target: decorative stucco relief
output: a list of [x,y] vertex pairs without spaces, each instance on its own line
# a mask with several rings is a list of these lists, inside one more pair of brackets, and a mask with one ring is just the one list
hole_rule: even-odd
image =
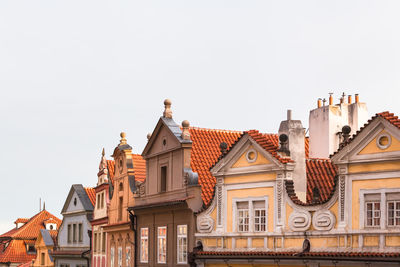
[[312,219],[312,224],[313,226],[316,230],[327,231],[331,230],[334,226],[336,222],[336,219],[334,215],[331,211],[327,210],[321,210],[315,212]]
[[213,218],[211,216],[212,211],[214,210],[216,206],[216,202],[214,198],[209,208],[205,211],[197,215],[197,231],[200,233],[209,233],[213,231],[215,222]]
[[311,216],[310,212],[302,210],[296,210],[290,214],[288,223],[291,230],[294,231],[305,231],[309,229],[311,222]]

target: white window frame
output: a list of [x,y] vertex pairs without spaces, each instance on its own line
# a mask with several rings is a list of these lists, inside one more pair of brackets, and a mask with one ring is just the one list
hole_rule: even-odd
[[[388,212],[387,210],[388,202],[397,201],[397,200],[391,200],[387,201],[387,194],[399,194],[399,200],[400,202],[400,188],[382,188],[380,189],[360,189],[359,192],[360,209],[359,212],[360,219],[359,220],[359,229],[369,229],[373,231],[375,229],[384,229],[398,226],[388,226],[388,219],[387,221]],[[381,217],[379,226],[367,226],[367,219],[366,202],[374,202],[374,200],[366,200],[366,197],[371,194],[380,194],[380,215]]]
[[[380,227],[381,221],[381,216],[382,204],[380,200],[378,201],[366,201],[365,204],[366,216],[365,227]],[[370,219],[368,216],[368,206],[371,206],[372,217]],[[379,204],[379,211],[376,207],[377,204]],[[368,220],[371,219],[371,224],[368,224]],[[378,219],[378,223],[375,223],[376,219]]]
[[260,208],[254,208],[253,206],[253,202],[260,201],[264,201],[265,203],[265,231],[256,231],[260,233],[262,232],[267,233],[268,231],[268,196],[263,196],[261,197],[257,197],[237,198],[233,198],[232,201],[233,211],[232,226],[233,232],[239,233],[239,228],[238,211],[241,210],[237,208],[237,203],[240,202],[248,202],[249,224],[249,231],[248,231],[244,233],[251,232],[249,233],[255,232],[254,210],[259,209]]
[[[143,263],[148,263],[148,251],[149,253],[148,247],[149,241],[148,243],[149,237],[149,228],[147,227],[145,227],[140,229],[140,241],[141,239],[140,246],[140,262]],[[146,252],[146,258],[143,257],[143,252],[144,248]],[[147,230],[147,235],[144,235],[144,234]]]
[[[167,262],[167,226],[160,226],[162,227],[157,227],[157,263],[160,264],[166,264]],[[164,240],[162,239],[166,240],[164,242],[165,252],[161,251],[162,248],[160,246],[160,240]],[[165,235],[161,235],[159,234],[161,229],[165,229]],[[165,254],[165,261],[161,261],[161,259],[160,259],[163,254]]]
[[[400,206],[400,199],[398,200],[388,200],[387,203],[387,226],[390,227],[396,227],[400,226],[400,222],[398,223],[396,223],[396,219],[399,219],[400,221],[400,209],[397,209],[396,207],[398,203]],[[393,218],[393,224],[389,224],[389,203],[393,203],[393,213],[394,211]]]
[[115,261],[115,248],[116,247],[112,246],[110,251],[110,255],[111,267],[114,267]]
[[[177,225],[177,263],[180,264],[187,264],[187,258],[188,238],[187,233],[188,229],[187,225]],[[180,234],[180,228],[185,228],[184,234]],[[183,247],[180,243],[181,241],[185,243],[184,244]]]
[[126,251],[125,258],[126,266],[129,267],[131,262],[131,247],[129,246],[126,247]]
[[[237,231],[240,232],[249,232],[250,230],[250,207],[249,207],[246,209],[241,208],[237,209]],[[240,229],[241,227],[242,226],[242,230]],[[247,224],[246,222],[247,220]],[[242,221],[242,224],[241,223]]]
[[[264,207],[264,209],[258,208],[254,208],[253,212],[254,224],[254,232],[265,232],[267,228],[267,219],[266,221],[267,215],[267,211]],[[259,211],[260,213],[260,215],[258,216],[256,216],[256,212]],[[258,224],[256,223],[256,219],[260,220],[259,221]],[[259,230],[255,229],[258,228],[255,226],[259,226]],[[262,223],[264,217],[264,225]],[[262,230],[263,226],[264,226],[264,230]],[[264,211],[264,216],[262,214]]]
[[123,246],[119,246],[118,249],[118,267],[122,267],[123,258],[122,247]]

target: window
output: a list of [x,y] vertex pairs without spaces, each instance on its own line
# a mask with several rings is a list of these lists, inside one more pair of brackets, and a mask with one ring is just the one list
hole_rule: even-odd
[[360,229],[367,228],[375,228],[384,229],[388,227],[400,227],[400,188],[391,188],[389,189],[384,188],[380,189],[360,189],[360,208],[360,218]]
[[254,231],[257,232],[265,232],[266,230],[266,218],[265,201],[255,201],[253,202],[254,214]]
[[114,267],[115,257],[115,248],[113,247],[111,247],[110,256],[110,260],[111,262],[110,266],[113,267]]
[[42,252],[41,255],[41,265],[45,265],[45,253]]
[[187,225],[178,225],[177,228],[177,263],[180,264],[186,264],[187,262]]
[[93,244],[93,251],[96,252],[97,252],[97,242],[98,234],[96,233],[94,233]]
[[130,247],[126,247],[126,258],[125,256],[126,265],[124,265],[128,267],[130,266],[131,254],[131,247],[129,246]]
[[238,221],[238,231],[241,232],[248,232],[249,230],[249,213],[248,202],[239,202],[237,203]]
[[234,218],[233,221],[233,227],[234,231],[239,232],[267,232],[267,211],[268,197],[260,197],[258,198],[247,198],[233,199],[234,204],[233,205],[234,212],[233,213]]
[[380,224],[380,220],[381,216],[380,215],[380,202],[366,202],[367,220],[366,226],[379,226]]
[[83,240],[83,227],[82,223],[79,223],[78,226],[79,238],[79,242],[82,242]]
[[103,210],[104,206],[104,192],[102,192],[101,195],[101,199],[100,204],[101,202],[101,207]]
[[122,216],[123,204],[123,197],[120,197],[119,199],[118,214],[118,220],[122,220]]
[[120,182],[119,187],[119,191],[123,191],[123,184],[124,183]]
[[76,229],[77,231],[76,227],[76,224],[73,224],[73,241],[74,243],[77,242],[77,236]]
[[100,194],[97,194],[97,206],[96,204],[98,210],[100,207]]
[[68,224],[67,229],[68,227],[67,232],[67,242],[70,243],[71,243],[71,224]]
[[30,254],[35,254],[36,253],[36,249],[35,249],[34,245],[28,245],[27,248],[27,253]]
[[118,267],[122,267],[122,247],[118,247]]
[[106,247],[106,233],[103,232],[101,236],[102,236],[102,251],[104,254]]
[[162,192],[166,192],[167,184],[167,166],[162,166],[161,169],[161,184],[160,191]]
[[148,261],[148,228],[141,228],[140,233],[140,262],[145,263],[149,262]]
[[167,233],[167,227],[165,226],[163,227],[158,227],[158,240],[157,255],[158,255],[157,259],[157,263],[166,263],[166,255],[167,249],[166,245]]

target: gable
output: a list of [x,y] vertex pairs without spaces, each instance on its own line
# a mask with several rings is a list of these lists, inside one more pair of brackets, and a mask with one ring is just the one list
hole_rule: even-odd
[[180,143],[177,139],[175,135],[171,132],[169,128],[162,124],[158,130],[159,131],[152,133],[156,136],[152,136],[152,143],[149,150],[148,149],[147,155],[152,155],[162,153],[169,150],[180,147]]
[[394,136],[388,132],[384,129],[377,134],[358,154],[360,155],[369,154],[379,153],[390,152],[400,151],[400,141]]
[[250,145],[242,154],[239,158],[231,167],[232,168],[237,168],[251,166],[260,165],[271,164],[271,161],[267,159],[264,155],[256,150],[255,150],[254,146]]
[[85,210],[83,205],[75,189],[72,195],[65,211],[62,212],[67,212],[67,213],[71,212],[75,212]]

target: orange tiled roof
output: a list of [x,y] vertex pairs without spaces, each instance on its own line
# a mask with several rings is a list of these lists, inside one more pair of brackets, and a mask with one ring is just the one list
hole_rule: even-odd
[[132,154],[133,168],[134,170],[135,180],[142,182],[145,180],[146,176],[146,162],[141,155],[137,154]]
[[210,169],[217,161],[221,154],[219,146],[221,142],[227,143],[229,150],[234,142],[241,136],[242,132],[238,131],[221,130],[213,129],[208,129],[193,127],[189,127],[192,142],[191,161],[191,167],[193,171],[198,173],[199,177],[199,183],[202,189],[202,198],[205,205],[208,205],[213,197],[216,180],[211,174]]
[[25,223],[30,220],[28,219],[30,218],[19,218],[13,223],[17,224],[15,223]]
[[93,206],[95,206],[96,196],[95,189],[93,188],[87,187],[83,188],[85,189],[86,193],[88,196]]
[[[3,243],[10,239],[9,244],[5,250],[1,249],[0,252],[0,262],[5,262],[22,263],[30,261],[35,258],[35,254],[27,254],[26,248],[26,244],[33,243],[37,238],[40,232],[40,230],[45,228],[44,222],[50,219],[53,219],[57,225],[57,229],[61,224],[61,220],[47,211],[43,209],[42,211],[30,218],[23,226],[19,228],[15,228],[1,235],[0,238],[4,240]],[[1,246],[4,248],[4,245]]]
[[28,262],[18,265],[18,267],[30,267],[32,265],[32,261],[28,261]]
[[114,160],[107,160],[108,176],[110,179],[112,184],[114,183],[113,178],[114,178],[115,162]]
[[331,196],[335,189],[335,178],[337,174],[337,167],[328,159],[307,159],[306,162],[307,186],[307,203],[313,203],[313,190],[316,186],[318,188],[320,195],[319,202],[325,202],[330,199]]

